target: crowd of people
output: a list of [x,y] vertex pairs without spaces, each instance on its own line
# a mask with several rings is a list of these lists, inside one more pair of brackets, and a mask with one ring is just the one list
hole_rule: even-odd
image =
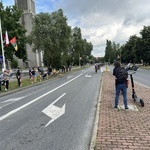
[[51,77],[56,76],[58,75],[60,71],[59,71],[55,69],[50,66],[48,69],[49,70],[44,71],[44,69],[39,67],[35,68],[37,67],[30,68],[29,70],[29,74],[30,80],[32,84],[38,81],[40,81],[51,78]]
[[[72,66],[71,65],[67,67],[65,66],[61,66],[63,67],[59,70],[57,70],[51,66],[46,70],[45,70],[42,68],[38,67],[34,67],[29,69],[29,80],[30,80],[32,84],[38,82],[48,79],[52,78],[53,77],[58,76],[59,73],[65,73],[69,71],[71,71]],[[3,71],[0,76],[0,91],[2,91],[2,86],[3,86],[5,91],[8,91],[9,89],[9,81],[12,77],[12,71],[13,70],[7,69]],[[15,74],[14,72],[13,74],[14,76],[17,80],[18,87],[22,87],[22,70],[18,69]]]

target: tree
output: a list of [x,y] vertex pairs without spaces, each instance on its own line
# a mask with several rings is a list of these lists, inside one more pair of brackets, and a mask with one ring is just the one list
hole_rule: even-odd
[[[26,30],[24,28],[20,23],[20,19],[22,15],[22,11],[18,10],[17,7],[18,6],[11,6],[4,8],[3,4],[4,3],[0,2],[0,10],[1,10],[0,14],[2,22],[2,29],[3,33],[1,34],[5,35],[5,31],[7,30],[9,38],[10,41],[13,37],[16,37],[17,41],[18,51],[15,51],[14,47],[10,44],[9,43],[8,47],[4,47],[5,51],[5,58],[10,61],[13,61],[14,59],[14,55],[21,59],[23,59],[23,61],[27,60],[27,54],[25,46],[26,42],[26,38],[25,35]],[[0,53],[1,55],[1,51]]]
[[44,62],[48,67],[52,65],[53,66],[57,68],[59,68],[63,62],[64,61],[62,55],[65,56],[69,53],[66,52],[68,52],[69,42],[71,30],[70,26],[67,25],[67,19],[64,15],[62,10],[60,8],[59,10],[51,13],[52,14],[46,13],[41,13],[36,15],[33,20],[33,26],[32,31],[28,38],[28,42],[34,46],[33,49],[33,51],[37,51],[36,50],[45,52],[44,53]]
[[137,37],[136,35],[133,35],[129,37],[128,41],[126,41],[126,43],[119,48],[119,45],[118,48],[113,48],[117,46],[115,45],[113,46],[110,41],[107,40],[106,42],[105,57],[105,61],[108,61],[109,58],[111,61],[112,55],[113,57],[112,49],[115,50],[114,56],[118,56],[120,52],[121,56],[121,61],[124,63],[129,63],[127,62],[135,63],[139,63],[143,62],[147,64],[150,64],[150,26],[144,26],[144,28],[140,31],[141,37]]
[[111,56],[110,61],[112,63],[116,60],[121,61],[121,55],[120,44],[116,44],[114,41],[112,44],[112,50],[110,58]]
[[113,51],[112,46],[112,42],[108,40],[106,40],[106,44],[105,55],[105,62],[109,62],[111,57],[112,49]]
[[74,63],[77,64],[79,64],[79,58],[81,60],[82,59],[82,55],[81,54],[83,49],[83,45],[82,36],[81,29],[78,27],[76,27],[72,29],[72,38],[71,42],[72,40],[71,46],[72,44],[72,55],[74,59]]
[[136,47],[138,39],[139,38],[135,35],[131,36],[130,36],[129,40],[121,47],[122,55],[122,61],[125,63],[132,62],[130,63],[135,63],[138,59],[137,60],[136,49],[137,51]]
[[83,62],[81,63],[85,64],[89,62],[89,58],[91,55],[91,51],[93,50],[93,46],[91,42],[87,42],[87,40],[85,39],[82,40],[83,44],[82,51],[81,52],[82,60]]
[[139,46],[140,48],[138,50],[138,54],[140,54],[141,61],[142,59],[145,63],[149,63],[150,65],[150,26],[144,26],[144,27],[141,31],[140,33],[142,37],[141,41],[140,39],[140,44],[143,46]]
[[121,61],[121,57],[120,59],[121,55],[120,45],[115,43],[116,42],[111,42],[110,40],[106,40],[106,43],[105,56],[104,58],[105,62],[109,62],[112,63],[117,60],[120,61]]
[[[64,10],[60,9],[57,11],[52,13],[52,16],[53,20],[57,20],[56,21],[54,25],[56,27],[57,43],[57,49],[59,53],[58,52],[60,59],[60,65],[67,65],[69,60],[68,61],[69,54],[68,52],[70,44],[71,31],[71,27],[67,25],[67,18],[64,16],[63,11]],[[57,56],[56,56],[57,58],[59,57]]]

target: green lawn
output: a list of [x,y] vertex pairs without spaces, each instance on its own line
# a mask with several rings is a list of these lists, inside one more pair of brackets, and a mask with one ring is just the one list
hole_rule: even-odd
[[[14,90],[18,88],[22,88],[17,86],[19,85],[18,84],[17,79],[13,79],[12,82],[10,78],[9,85],[9,90]],[[22,87],[28,86],[33,84],[31,82],[30,80],[31,79],[24,77],[26,78],[22,78]],[[5,92],[5,86],[2,86],[2,92]],[[38,83],[38,82],[37,81],[37,83]]]
[[[14,79],[10,79],[9,84],[9,91],[24,87],[29,86],[36,85],[34,84],[45,82],[47,80],[49,80],[53,78],[57,78],[55,77],[57,76],[54,76],[45,80],[40,81],[37,77],[36,83],[35,81],[32,85],[32,82],[31,82],[29,77],[27,75],[26,77],[22,77],[22,87],[18,87],[18,83],[16,78]],[[57,77],[60,77],[66,74],[69,74],[69,73],[79,70],[84,69],[84,66],[83,68],[77,67],[76,68],[71,70],[71,71],[65,73],[65,74],[59,73],[59,75]],[[5,86],[2,86],[2,93],[6,92],[5,91]]]
[[140,66],[139,68],[150,70],[150,66]]

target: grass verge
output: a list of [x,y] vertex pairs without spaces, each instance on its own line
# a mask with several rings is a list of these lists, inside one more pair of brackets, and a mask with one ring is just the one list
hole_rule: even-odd
[[[53,76],[47,79],[40,81],[37,77],[36,83],[35,81],[32,85],[32,82],[31,82],[29,77],[28,76],[22,77],[22,87],[18,87],[18,84],[17,79],[10,79],[9,84],[9,91],[15,90],[20,88],[34,85],[38,83],[43,83],[41,82],[47,81],[53,78],[60,77],[61,77],[72,72],[77,71],[84,69],[84,67],[80,68],[81,67],[77,67],[73,69],[72,70],[62,74],[63,73],[59,73],[58,76]],[[5,86],[1,86],[2,91],[1,92],[1,93],[5,93]]]

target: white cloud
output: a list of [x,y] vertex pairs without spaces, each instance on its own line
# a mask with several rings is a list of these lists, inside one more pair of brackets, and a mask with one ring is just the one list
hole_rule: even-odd
[[[95,1],[89,0],[75,0],[77,1],[71,0],[60,0],[55,4],[55,8],[59,8],[59,7],[63,9],[68,19],[72,24],[72,27],[76,25],[80,27],[82,32],[83,38],[85,38],[89,41],[91,41],[94,47],[92,54],[95,56],[104,56],[105,47],[106,43],[106,39],[113,41],[117,43],[123,44],[128,40],[130,36],[135,34],[139,36],[139,33],[142,29],[144,25],[147,26],[150,24],[150,5],[149,0],[130,0],[126,1],[116,0],[110,1],[112,0],[93,0]],[[78,19],[78,22],[74,21]]]
[[[35,0],[37,12],[51,12],[59,9],[63,9],[64,13],[68,19],[68,24],[73,27],[77,26],[81,28],[83,38],[87,38],[87,41],[92,42],[93,46],[93,50],[92,54],[99,57],[104,56],[105,49],[106,43],[106,39],[113,41],[117,43],[124,44],[128,40],[130,36],[135,34],[139,36],[139,32],[143,29],[143,26],[150,26],[150,4],[149,0],[93,0],[39,0]],[[3,0],[9,5],[14,0]]]

